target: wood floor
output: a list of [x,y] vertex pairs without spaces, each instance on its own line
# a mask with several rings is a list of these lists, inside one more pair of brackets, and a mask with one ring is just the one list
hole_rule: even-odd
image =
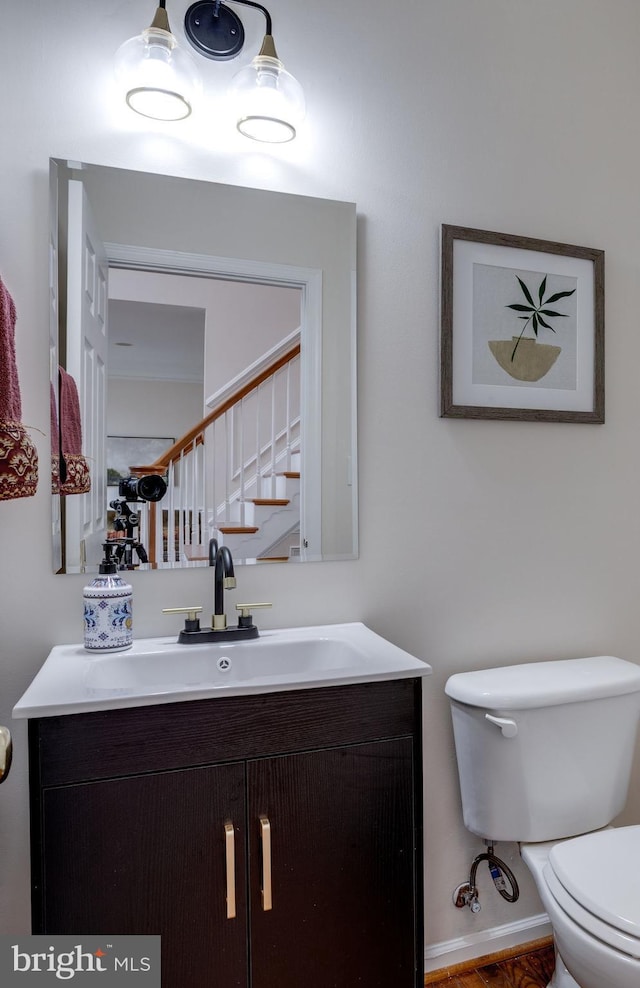
[[553,946],[549,943],[517,956],[493,960],[481,967],[463,972],[451,971],[445,979],[434,981],[425,980],[430,988],[546,988],[553,972],[554,966]]

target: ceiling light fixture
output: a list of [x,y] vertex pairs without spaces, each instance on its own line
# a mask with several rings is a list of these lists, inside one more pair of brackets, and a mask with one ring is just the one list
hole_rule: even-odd
[[200,77],[195,62],[186,50],[180,46],[170,29],[166,7],[166,0],[160,0],[152,24],[139,35],[126,41],[117,51],[115,59],[116,77],[130,108],[141,115],[155,119],[169,121],[183,119],[190,115],[200,90]]
[[[235,0],[235,2],[258,9],[264,14],[266,21],[266,32],[261,49],[251,62],[235,75],[232,82],[231,95],[235,103],[237,127],[242,134],[254,140],[272,143],[283,143],[295,138],[297,129],[305,114],[305,103],[302,87],[286,69],[278,57],[273,39],[271,16],[264,6],[251,0]],[[220,0],[197,0],[187,11],[185,17],[185,33],[193,48],[206,57],[217,60],[226,60],[236,57],[243,48],[245,37],[243,25],[236,13]]]

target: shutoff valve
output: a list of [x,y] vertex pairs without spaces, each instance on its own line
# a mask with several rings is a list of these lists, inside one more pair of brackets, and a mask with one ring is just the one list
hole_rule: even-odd
[[456,888],[453,894],[453,903],[458,908],[469,907],[473,914],[477,914],[481,909],[478,892],[476,887],[472,886],[468,883],[463,883]]

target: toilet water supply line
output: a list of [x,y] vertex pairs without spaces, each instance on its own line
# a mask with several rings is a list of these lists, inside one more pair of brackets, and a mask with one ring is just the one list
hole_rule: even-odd
[[[479,912],[481,908],[478,890],[476,884],[476,875],[479,864],[483,861],[487,861],[492,879],[496,889],[505,900],[511,903],[516,902],[519,897],[519,889],[517,881],[511,869],[500,859],[494,853],[493,844],[487,842],[487,851],[476,856],[472,864],[468,883],[458,886],[453,894],[453,901],[456,907],[461,908],[468,905],[473,913]],[[510,892],[506,884],[510,885]]]

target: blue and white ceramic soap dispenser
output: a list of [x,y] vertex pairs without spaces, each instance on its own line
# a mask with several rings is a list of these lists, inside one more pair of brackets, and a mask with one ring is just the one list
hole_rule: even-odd
[[117,564],[112,558],[113,544],[107,541],[103,546],[105,555],[99,567],[99,574],[84,590],[84,645],[87,650],[101,652],[123,650],[132,647],[132,586],[124,581],[117,573]]

